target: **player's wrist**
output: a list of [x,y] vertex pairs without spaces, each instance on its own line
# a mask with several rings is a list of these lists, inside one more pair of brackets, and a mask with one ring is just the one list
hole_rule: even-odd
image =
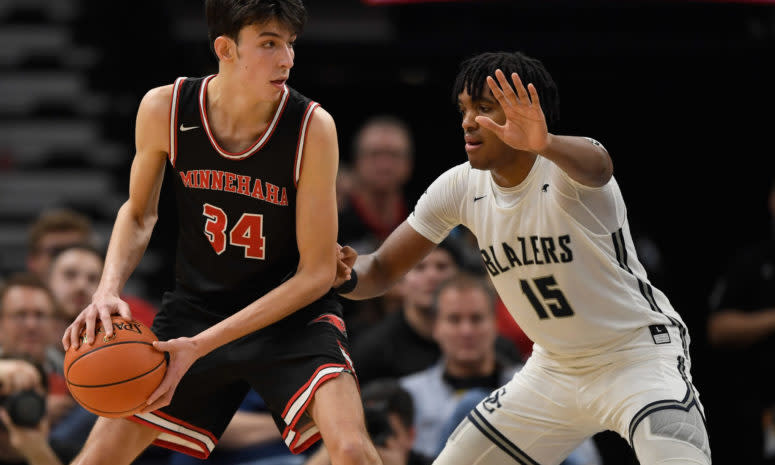
[[358,281],[358,277],[355,269],[352,269],[350,275],[350,279],[346,281],[339,286],[334,288],[334,291],[339,294],[347,294],[351,292],[356,288]]

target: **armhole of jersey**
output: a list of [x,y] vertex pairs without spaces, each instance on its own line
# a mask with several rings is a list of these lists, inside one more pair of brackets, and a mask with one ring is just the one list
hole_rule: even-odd
[[304,113],[300,130],[299,135],[294,163],[294,187],[298,187],[298,183],[303,162],[303,152],[305,139],[310,118],[315,109],[320,105],[317,102],[311,101]]
[[170,122],[170,138],[169,159],[172,167],[174,168],[175,166],[177,151],[177,126],[179,106],[179,96],[181,84],[187,78],[183,77],[178,77],[173,86],[173,92],[170,104],[169,120]]

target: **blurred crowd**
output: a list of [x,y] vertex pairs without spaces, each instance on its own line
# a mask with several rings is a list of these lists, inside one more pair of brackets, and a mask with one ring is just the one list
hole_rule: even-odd
[[[489,282],[472,233],[459,226],[383,297],[366,301],[342,301],[354,364],[363,398],[368,429],[386,464],[430,464],[452,431],[474,405],[491,395],[517,371],[531,354],[532,343],[511,318]],[[0,277],[0,464],[54,464],[70,462],[85,440],[96,417],[78,405],[68,392],[64,378],[61,336],[65,328],[90,301],[100,279],[104,256],[88,215],[65,207],[42,212],[28,229],[26,268]],[[715,463],[772,463],[775,456],[775,390],[761,379],[763,367],[770,366],[775,352],[775,183],[767,200],[774,226],[767,242],[744,245],[708,299],[707,328],[690,328],[695,334],[707,332],[710,351],[695,353],[695,357],[712,357],[717,370],[711,386],[701,384]],[[350,245],[360,253],[372,252],[412,211],[404,190],[413,173],[414,145],[410,128],[397,117],[382,115],[368,119],[352,137],[349,157],[343,156],[337,183],[340,245]],[[289,453],[262,398],[251,391],[208,460],[215,465],[312,465],[329,463],[324,449],[317,447],[298,457]],[[638,462],[620,438],[601,434],[580,445],[563,465],[634,464]],[[633,231],[639,252],[654,279],[665,279],[659,247],[642,231]],[[199,459],[153,447],[140,456],[136,463],[148,465],[196,463]],[[124,295],[134,317],[150,327],[156,310],[156,296]]]

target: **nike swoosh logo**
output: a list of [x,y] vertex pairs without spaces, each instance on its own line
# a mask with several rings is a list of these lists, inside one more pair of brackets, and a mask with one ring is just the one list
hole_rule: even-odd
[[473,200],[475,202],[487,196],[487,194],[484,195],[476,197],[476,195]]
[[179,129],[180,129],[181,132],[184,132],[189,131],[193,129],[199,128],[199,126],[188,126],[188,127],[183,124],[181,124]]

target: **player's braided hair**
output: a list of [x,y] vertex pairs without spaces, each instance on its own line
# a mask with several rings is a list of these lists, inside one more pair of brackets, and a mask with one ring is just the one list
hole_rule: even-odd
[[556,84],[542,62],[537,59],[529,57],[521,52],[487,52],[469,58],[462,62],[454,84],[452,98],[456,104],[459,94],[465,90],[475,100],[481,97],[486,85],[486,79],[487,75],[495,77],[495,70],[501,69],[511,84],[511,73],[516,72],[526,87],[530,82],[534,85],[538,93],[542,109],[546,118],[547,126],[551,129],[559,120],[559,94]]

